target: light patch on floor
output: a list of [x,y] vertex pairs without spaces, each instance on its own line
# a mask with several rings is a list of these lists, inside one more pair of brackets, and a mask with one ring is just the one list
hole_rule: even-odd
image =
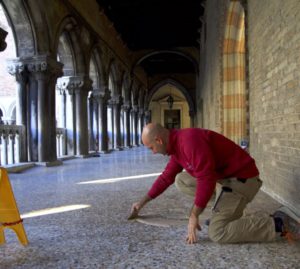
[[76,210],[90,207],[90,205],[79,204],[77,205],[70,205],[58,207],[45,209],[34,211],[27,213],[21,215],[21,218],[26,219],[26,218],[30,218],[40,216],[52,214],[62,213],[64,212]]
[[152,177],[154,176],[158,176],[162,173],[153,173],[149,174],[145,174],[133,176],[121,177],[105,179],[102,179],[90,181],[80,182],[76,184],[99,184],[112,183],[127,180],[142,178]]

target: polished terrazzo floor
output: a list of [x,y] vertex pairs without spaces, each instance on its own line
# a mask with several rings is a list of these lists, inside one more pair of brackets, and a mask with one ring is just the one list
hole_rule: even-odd
[[[206,268],[210,269],[227,268],[273,268],[300,268],[300,251],[299,244],[292,244],[282,241],[272,243],[220,245],[209,241],[207,234],[207,227],[203,226],[203,230],[199,235],[199,243],[192,245],[185,244],[186,224],[169,227],[160,227],[127,220],[131,204],[144,195],[166,163],[167,157],[151,154],[144,146],[90,158],[69,160],[60,167],[35,167],[18,174],[10,174],[10,179],[19,208],[22,215],[29,242],[27,248],[20,245],[12,231],[6,230],[6,244],[0,246],[0,268],[6,269],[29,268],[27,269],[42,268],[141,268]],[[164,194],[146,206],[142,213],[146,215],[177,216],[186,217],[193,201],[179,193],[173,185]],[[263,210],[271,212],[280,205],[261,191],[247,212],[259,212]]]

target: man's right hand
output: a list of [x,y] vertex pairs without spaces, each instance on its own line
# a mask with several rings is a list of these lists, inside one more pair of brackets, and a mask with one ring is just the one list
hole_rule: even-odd
[[140,202],[137,202],[133,204],[131,208],[131,213],[136,212],[138,213],[140,211],[141,207],[141,206]]
[[139,212],[145,205],[146,204],[150,201],[153,200],[147,195],[145,195],[141,200],[141,201],[134,203],[131,208],[131,214],[128,219],[133,219],[137,217]]
[[129,218],[128,216],[128,220],[135,219],[138,215],[138,213],[141,208],[141,206],[139,202],[135,203],[134,203],[131,208],[131,212]]

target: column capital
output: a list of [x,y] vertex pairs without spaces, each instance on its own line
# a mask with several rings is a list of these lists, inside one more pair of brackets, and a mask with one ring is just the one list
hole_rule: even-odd
[[129,104],[127,103],[126,103],[122,105],[122,109],[127,112],[130,111],[130,107],[131,108]]
[[15,59],[7,59],[6,61],[7,69],[8,73],[12,75],[16,75],[16,74],[24,71],[25,69],[25,65],[24,61],[21,60],[17,58]]
[[100,100],[104,102],[107,102],[110,98],[110,96],[108,92],[105,92],[101,90],[95,89],[93,91],[93,98],[99,101]]
[[151,114],[151,111],[149,110],[145,110],[144,113],[147,117],[148,116]]
[[63,69],[63,64],[57,61],[51,57],[47,55],[38,55],[31,57],[23,57],[12,59],[7,59],[7,70],[11,75],[15,75],[17,79],[21,79],[20,75],[30,74],[30,73],[38,79],[44,79],[51,78],[56,79],[63,74],[62,67]]
[[122,104],[122,97],[119,95],[114,95],[116,96],[112,96],[111,101],[112,103],[118,105],[118,104]]
[[144,109],[143,108],[139,108],[138,111],[139,115],[144,115]]
[[28,71],[35,75],[41,75],[39,74],[49,75],[56,78],[62,76],[63,74],[62,67],[63,69],[63,64],[57,61],[48,55],[37,55],[30,58],[25,59],[25,62],[24,62],[27,67]]
[[57,87],[61,90],[65,91],[67,90],[71,92],[78,91],[80,92],[81,91],[87,92],[91,90],[92,88],[92,81],[88,78],[84,76],[65,76],[60,78],[59,78],[57,82]]
[[17,82],[26,82],[27,79],[29,74],[24,62],[25,61],[23,61],[19,59],[8,59],[7,61],[6,59],[7,70],[10,75],[15,76]]
[[133,105],[132,108],[132,112],[138,112],[139,110],[139,109],[138,105]]

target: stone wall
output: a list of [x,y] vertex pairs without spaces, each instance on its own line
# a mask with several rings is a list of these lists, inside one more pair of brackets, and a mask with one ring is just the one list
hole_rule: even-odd
[[[300,214],[300,89],[300,2],[295,0],[282,1],[278,0],[253,0],[244,2],[246,10],[246,33],[247,63],[248,71],[246,80],[250,84],[247,86],[248,96],[247,102],[249,113],[247,121],[250,134],[250,143],[249,152],[255,158],[264,182],[264,190],[278,200],[296,211]],[[197,126],[211,129],[222,132],[222,105],[220,101],[223,93],[222,84],[222,52],[224,37],[224,30],[226,10],[230,1],[226,0],[219,1],[213,0],[206,2],[206,8],[204,20],[206,24],[206,32],[202,31],[201,36],[199,85],[200,89],[197,93]]]
[[255,157],[261,173],[261,177],[264,182],[264,190],[300,213],[300,93],[300,2],[296,0],[288,0],[284,1],[276,0],[250,0],[248,4],[248,39],[249,57],[250,131],[251,154]]
[[206,8],[205,18],[206,23],[205,30],[202,31],[201,36],[200,61],[200,74],[199,76],[200,90],[197,94],[197,126],[219,131],[220,131],[220,102],[221,84],[220,86],[221,78],[220,79],[221,71],[221,41],[221,33],[222,29],[221,27],[223,12],[224,1],[210,0],[212,1],[207,1]]

